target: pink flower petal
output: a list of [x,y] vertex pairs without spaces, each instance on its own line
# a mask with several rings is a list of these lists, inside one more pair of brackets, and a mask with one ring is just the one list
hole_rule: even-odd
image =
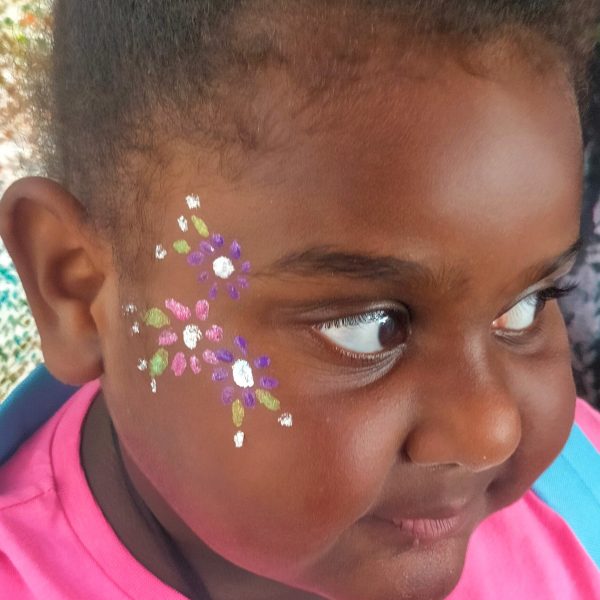
[[180,352],[176,354],[171,364],[171,368],[175,375],[179,377],[182,376],[187,366],[187,362],[184,354]]
[[205,350],[202,355],[204,361],[208,364],[214,365],[219,364],[219,362],[214,352],[210,350]]
[[189,308],[173,299],[165,300],[165,307],[170,311],[171,311],[176,318],[181,321],[188,321],[191,317],[191,311]]
[[209,340],[213,342],[218,342],[222,341],[223,337],[223,330],[219,325],[214,325],[210,328],[205,331],[205,337]]
[[210,306],[209,302],[206,300],[201,300],[197,302],[195,309],[196,311],[196,315],[198,319],[204,321],[208,319],[209,312]]
[[161,332],[159,336],[159,340],[158,342],[160,346],[170,346],[177,342],[178,338],[177,334],[171,330],[167,330]]
[[192,372],[196,375],[200,373],[201,371],[201,365],[199,360],[197,356],[193,355],[194,356],[191,356],[189,361]]

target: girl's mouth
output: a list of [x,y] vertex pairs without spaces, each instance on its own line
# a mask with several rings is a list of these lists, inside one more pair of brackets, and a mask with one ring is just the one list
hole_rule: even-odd
[[427,511],[420,515],[412,517],[389,515],[380,515],[372,514],[371,518],[381,525],[386,525],[389,533],[395,529],[398,536],[406,542],[424,544],[432,543],[457,536],[475,527],[481,516],[475,501],[470,501],[459,505],[443,506]]
[[452,517],[440,519],[429,519],[425,518],[413,519],[394,519],[393,524],[401,530],[409,533],[417,539],[424,541],[433,541],[454,535],[460,531],[466,522],[466,512]]

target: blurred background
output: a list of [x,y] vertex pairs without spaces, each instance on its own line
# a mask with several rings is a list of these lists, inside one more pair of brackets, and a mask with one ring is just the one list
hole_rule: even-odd
[[[578,394],[600,408],[600,31],[599,42],[590,75],[590,107],[583,120],[586,149],[586,187],[580,228],[586,244],[570,277],[580,286],[567,298],[560,301],[570,336],[573,360],[573,368]],[[22,0],[0,0],[0,196],[14,179],[27,174],[40,174],[39,163],[33,152],[31,113],[28,109],[31,105],[31,81],[26,75],[31,66],[30,56],[43,56],[48,46],[49,0],[26,2]],[[11,389],[42,361],[39,338],[21,286],[8,254],[0,241],[0,402],[6,397]]]

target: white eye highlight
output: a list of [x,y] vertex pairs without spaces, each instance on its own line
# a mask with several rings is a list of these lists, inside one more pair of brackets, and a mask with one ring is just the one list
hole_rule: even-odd
[[541,303],[538,294],[532,294],[524,298],[501,316],[492,323],[492,328],[497,329],[506,330],[516,332],[522,331],[528,329],[534,324],[536,317],[539,312]]
[[316,326],[317,331],[336,346],[348,351],[363,354],[374,354],[388,349],[394,345],[398,345],[405,342],[408,335],[408,315],[400,311],[384,310],[370,312],[338,319]]

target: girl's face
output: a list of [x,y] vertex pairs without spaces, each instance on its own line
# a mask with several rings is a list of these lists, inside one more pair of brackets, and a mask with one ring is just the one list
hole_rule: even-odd
[[[317,118],[329,126],[309,132],[276,105],[268,117],[278,139],[293,140],[252,163],[237,182],[198,176],[198,155],[179,153],[161,182],[160,238],[146,240],[149,255],[158,251],[145,290],[128,292],[129,311],[121,317],[121,302],[109,306],[115,317],[103,318],[105,349],[104,392],[132,477],[147,502],[200,568],[209,590],[219,590],[219,577],[261,589],[255,574],[285,585],[265,584],[262,597],[287,598],[291,587],[338,600],[444,597],[459,580],[470,534],[482,519],[519,498],[562,449],[573,421],[574,395],[565,328],[551,289],[570,267],[577,238],[581,174],[578,119],[572,98],[553,77],[537,78],[518,64],[494,78],[475,78],[449,62],[437,75],[393,85],[390,78],[365,78],[352,102],[328,105]],[[185,201],[193,193],[200,197],[200,207]]]

